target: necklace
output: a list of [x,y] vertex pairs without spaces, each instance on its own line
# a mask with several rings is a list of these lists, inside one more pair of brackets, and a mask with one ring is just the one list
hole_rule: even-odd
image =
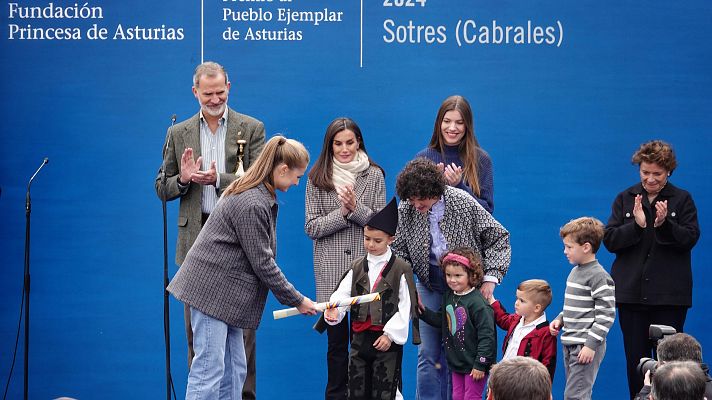
[[476,288],[472,287],[467,290],[458,294],[456,291],[453,291],[453,295],[454,305],[456,307],[458,307],[460,299],[472,292]]

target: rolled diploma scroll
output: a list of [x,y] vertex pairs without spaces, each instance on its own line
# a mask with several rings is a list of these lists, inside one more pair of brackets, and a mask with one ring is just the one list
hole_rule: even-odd
[[[322,311],[333,308],[350,306],[358,304],[367,303],[380,299],[379,292],[342,299],[341,301],[317,303],[315,307],[318,311]],[[273,316],[275,320],[300,314],[297,307],[273,311]]]

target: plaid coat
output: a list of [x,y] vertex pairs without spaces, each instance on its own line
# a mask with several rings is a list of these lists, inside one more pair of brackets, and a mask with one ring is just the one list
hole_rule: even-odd
[[340,214],[340,204],[336,190],[328,191],[315,187],[309,179],[306,186],[305,208],[305,232],[313,241],[313,259],[317,302],[326,302],[344,274],[350,267],[353,260],[366,254],[363,244],[363,227],[373,213],[385,207],[385,182],[383,172],[377,167],[371,166],[357,176],[354,189],[357,201],[357,209],[345,218]]
[[[485,274],[493,276],[501,282],[508,269],[511,258],[511,250],[508,231],[465,191],[447,185],[444,192],[445,212],[440,227],[450,249],[463,246],[469,247],[481,255]],[[431,241],[428,215],[419,213],[408,201],[401,200],[399,207],[399,222],[395,240],[391,247],[396,255],[411,263],[414,272],[422,283],[430,286],[429,271],[429,260]]]
[[279,302],[289,306],[298,306],[304,298],[286,278],[275,262],[277,203],[263,184],[242,193],[221,199],[189,251],[183,263],[167,288],[177,299],[212,317],[239,328],[254,329],[258,327],[265,305],[268,290],[272,291]]

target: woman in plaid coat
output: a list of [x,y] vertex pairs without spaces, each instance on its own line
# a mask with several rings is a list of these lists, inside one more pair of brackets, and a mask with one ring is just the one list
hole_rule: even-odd
[[303,295],[288,281],[275,261],[276,247],[277,191],[285,192],[292,186],[297,185],[309,162],[309,154],[301,143],[276,135],[266,143],[262,152],[244,176],[229,185],[186,256],[185,260],[166,289],[190,308],[195,356],[189,373],[185,399],[241,399],[242,389],[247,371],[247,365],[242,329],[257,329],[265,307],[268,291],[272,291],[278,301],[289,306],[296,306],[302,314],[315,315],[316,310],[312,301]]
[[[385,206],[385,183],[383,170],[370,159],[366,152],[362,134],[357,124],[349,118],[340,117],[332,121],[327,128],[321,153],[308,175],[306,198],[305,232],[314,241],[313,252],[317,299],[318,303],[327,301],[343,275],[349,268],[353,260],[365,255],[363,243],[363,226],[373,214]],[[325,395],[326,399],[347,400],[349,323],[346,317],[341,323],[327,327],[328,343],[327,357],[328,379]]]

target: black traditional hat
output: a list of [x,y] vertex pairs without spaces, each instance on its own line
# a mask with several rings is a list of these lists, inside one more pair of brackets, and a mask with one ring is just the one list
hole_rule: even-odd
[[394,196],[391,201],[381,210],[373,215],[371,217],[366,224],[366,226],[380,230],[389,234],[389,235],[394,236],[398,225],[398,209],[396,199]]

